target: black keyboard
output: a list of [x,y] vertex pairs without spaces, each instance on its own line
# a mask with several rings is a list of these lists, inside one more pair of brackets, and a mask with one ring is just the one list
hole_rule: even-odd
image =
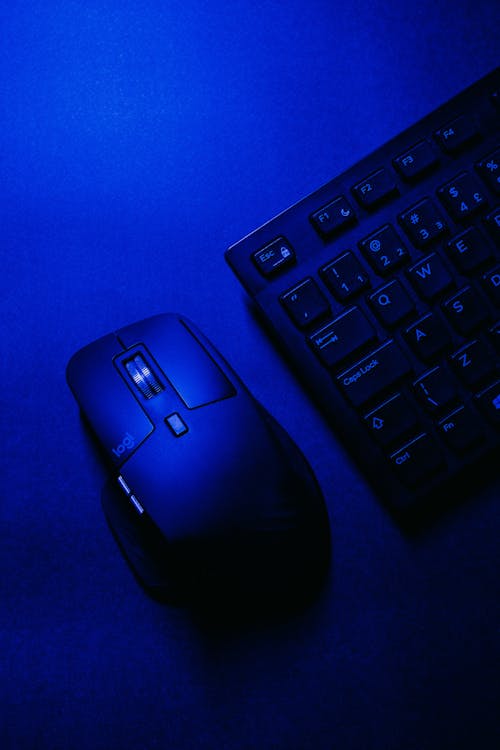
[[473,475],[474,468],[499,458],[500,433],[500,67],[316,191],[227,249],[226,259],[303,380],[383,500],[396,509],[413,508]]

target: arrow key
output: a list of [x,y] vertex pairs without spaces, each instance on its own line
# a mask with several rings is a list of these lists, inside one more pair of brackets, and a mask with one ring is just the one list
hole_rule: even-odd
[[364,416],[364,420],[365,424],[374,438],[382,445],[387,445],[401,439],[405,436],[409,435],[419,422],[415,411],[409,400],[400,393],[398,393]]

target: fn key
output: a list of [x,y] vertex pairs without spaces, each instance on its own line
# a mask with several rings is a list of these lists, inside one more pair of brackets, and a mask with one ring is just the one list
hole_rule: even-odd
[[434,438],[426,433],[422,433],[413,440],[391,455],[389,460],[402,483],[408,486],[414,486],[420,484],[437,472],[442,465],[443,459],[438,445]]

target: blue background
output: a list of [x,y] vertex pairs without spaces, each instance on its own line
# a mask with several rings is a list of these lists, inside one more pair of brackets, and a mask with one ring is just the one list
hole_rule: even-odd
[[[380,507],[338,441],[252,317],[241,289],[222,258],[226,247],[388,139],[499,64],[500,5],[492,0],[424,0],[409,7],[400,2],[195,2],[12,2],[0,9],[0,279],[1,363],[0,644],[0,747],[9,748],[232,748],[290,750],[360,748],[402,749],[494,747],[498,738],[498,589],[499,485],[490,486],[420,535],[407,538]],[[64,377],[66,362],[77,348],[118,327],[165,310],[186,314],[213,340],[255,394],[292,435],[308,457],[323,488],[331,519],[333,543],[332,575],[321,597],[306,612],[278,621],[209,628],[193,620],[185,610],[164,607],[147,598],[132,577],[106,526],[98,498],[105,474],[84,431]]]

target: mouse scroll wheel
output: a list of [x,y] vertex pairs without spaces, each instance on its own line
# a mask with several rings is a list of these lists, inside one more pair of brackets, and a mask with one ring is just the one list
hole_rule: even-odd
[[137,387],[145,397],[147,399],[151,399],[165,389],[156,377],[145,360],[140,354],[136,354],[135,356],[124,363],[126,369],[128,373]]

